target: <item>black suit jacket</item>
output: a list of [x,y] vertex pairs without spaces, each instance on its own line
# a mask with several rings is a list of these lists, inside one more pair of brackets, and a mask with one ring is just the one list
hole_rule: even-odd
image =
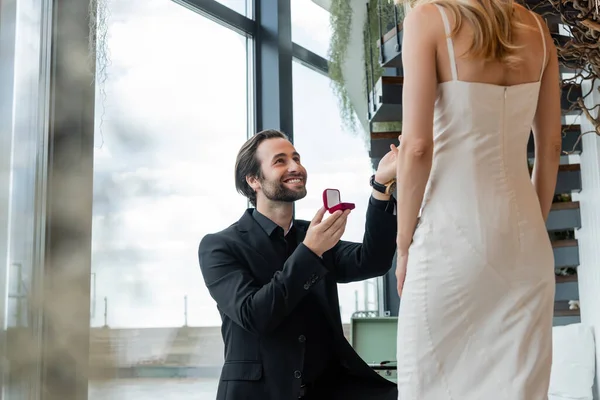
[[[199,247],[199,261],[205,283],[220,312],[222,320],[222,334],[225,345],[225,360],[218,387],[217,400],[286,400],[297,399],[300,388],[303,365],[304,342],[300,339],[302,327],[294,318],[294,308],[310,291],[317,295],[335,335],[336,351],[342,365],[350,375],[389,389],[384,391],[395,396],[396,386],[373,371],[357,354],[344,337],[339,309],[337,283],[358,281],[383,275],[391,268],[396,246],[396,216],[369,204],[367,211],[365,232],[362,244],[342,241],[325,253],[321,259],[301,243],[281,268],[277,263],[278,258],[268,236],[252,216],[252,209],[247,210],[240,220],[221,232],[204,236]],[[304,239],[309,221],[294,220],[300,242]],[[354,391],[358,400],[376,398],[372,389],[366,388],[363,394]],[[380,399],[396,398],[386,395]]]

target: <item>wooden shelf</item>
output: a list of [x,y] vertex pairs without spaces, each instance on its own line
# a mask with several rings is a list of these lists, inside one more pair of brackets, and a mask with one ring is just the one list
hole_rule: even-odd
[[570,247],[574,247],[578,246],[578,243],[576,239],[570,239],[566,240],[558,240],[552,241],[552,247],[555,248]]
[[374,92],[369,94],[369,112],[368,117],[371,122],[399,122],[402,117],[402,103],[403,95],[402,91],[404,79],[402,76],[382,76],[375,85]]
[[581,226],[581,216],[579,202],[574,202],[558,202],[552,204],[550,212],[546,221],[546,227],[549,232],[573,230],[579,229]]
[[381,78],[383,86],[384,85],[388,84],[403,85],[404,81],[404,77],[402,76],[382,76]]
[[397,140],[399,135],[401,135],[401,131],[390,131],[388,132],[371,132],[371,140]]
[[552,211],[564,210],[575,209],[579,209],[581,204],[577,201],[572,201],[570,202],[558,202],[552,203],[551,210]]
[[569,301],[565,300],[560,300],[562,301],[555,301],[554,304],[554,317],[580,316],[580,309],[578,308],[574,310],[570,310],[569,307]]
[[555,275],[555,279],[557,284],[574,282],[578,282],[578,277],[575,273],[574,275]]
[[[578,171],[582,170],[580,164],[561,164],[560,166],[559,164],[558,172],[568,172]],[[532,172],[533,167],[529,165],[529,171]]]

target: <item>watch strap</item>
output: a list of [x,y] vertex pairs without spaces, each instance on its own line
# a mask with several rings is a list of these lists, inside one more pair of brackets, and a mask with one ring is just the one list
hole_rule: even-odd
[[390,195],[395,191],[396,187],[396,179],[392,179],[392,180],[384,184],[379,183],[375,179],[375,175],[372,175],[370,179],[370,185],[377,191],[383,194]]
[[375,180],[375,175],[372,175],[370,179],[370,184],[372,188],[381,193],[386,194],[387,187],[384,185],[376,181]]

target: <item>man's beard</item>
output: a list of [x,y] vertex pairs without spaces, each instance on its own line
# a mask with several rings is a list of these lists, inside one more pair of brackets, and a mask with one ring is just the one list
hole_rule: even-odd
[[307,193],[305,185],[302,189],[294,190],[287,188],[284,183],[279,181],[275,182],[271,181],[261,180],[261,185],[262,191],[265,197],[272,201],[281,202],[293,202],[301,199],[305,197]]

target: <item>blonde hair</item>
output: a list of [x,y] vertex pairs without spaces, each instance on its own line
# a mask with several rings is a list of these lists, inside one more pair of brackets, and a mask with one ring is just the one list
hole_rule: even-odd
[[473,29],[473,40],[465,55],[470,58],[482,59],[486,61],[500,61],[514,66],[521,61],[515,54],[517,50],[524,46],[514,44],[514,30],[529,27],[517,18],[514,13],[515,1],[509,0],[396,0],[396,3],[407,2],[409,9],[421,4],[438,4],[449,10],[453,17],[454,23],[452,27],[450,37],[455,36],[459,31],[463,22],[463,18],[469,22]]

